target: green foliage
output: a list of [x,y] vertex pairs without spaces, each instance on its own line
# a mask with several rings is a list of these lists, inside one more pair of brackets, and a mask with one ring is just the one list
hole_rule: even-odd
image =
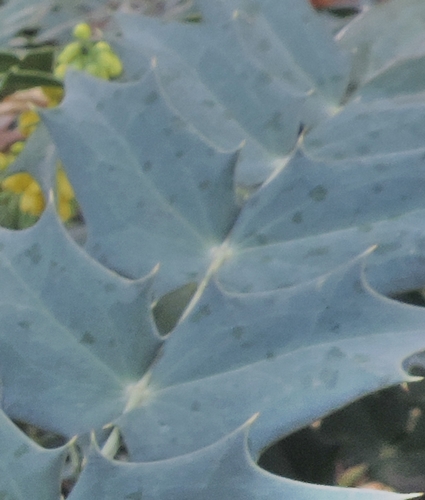
[[[415,379],[407,370],[423,362],[413,354],[425,348],[425,310],[386,297],[422,286],[425,281],[425,184],[423,35],[414,22],[425,15],[423,0],[394,0],[359,14],[334,36],[332,23],[301,0],[269,0],[258,3],[247,0],[200,1],[195,5],[203,15],[199,23],[180,23],[120,14],[117,18],[121,32],[111,44],[123,60],[126,82],[108,82],[74,71],[66,72],[65,99],[59,107],[41,112],[44,123],[34,134],[11,171],[27,170],[38,180],[50,202],[37,224],[23,231],[0,230],[0,372],[5,416],[0,419],[0,434],[17,442],[0,448],[0,464],[10,464],[11,448],[27,443],[31,453],[16,457],[16,468],[0,476],[0,492],[7,498],[59,498],[60,468],[68,449],[85,456],[71,473],[76,482],[69,499],[300,499],[412,498],[416,496],[312,485],[268,474],[254,463],[268,445],[365,395]],[[86,237],[80,247],[61,224],[54,207],[54,174],[58,155],[63,162],[84,216]],[[74,440],[52,452],[30,445],[9,419],[19,420]],[[399,45],[388,44],[391,27],[385,16],[397,18]],[[115,459],[122,442],[126,446],[128,464]]]
[[19,57],[12,52],[4,51],[0,53],[0,95],[2,98],[19,90],[31,88],[37,86],[62,86],[62,82],[52,75],[53,61],[54,53],[52,48],[46,48],[44,49],[35,49],[27,51],[22,57]]

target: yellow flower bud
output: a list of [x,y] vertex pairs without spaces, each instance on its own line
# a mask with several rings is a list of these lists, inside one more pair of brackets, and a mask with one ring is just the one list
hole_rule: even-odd
[[43,212],[45,205],[44,197],[40,189],[39,193],[34,193],[30,191],[26,191],[22,194],[19,205],[20,210],[25,213],[29,213],[30,215],[39,216]]
[[55,106],[60,103],[63,97],[64,91],[62,87],[54,86],[43,86],[42,89],[43,94],[47,97],[48,101],[48,106],[51,107]]
[[98,41],[94,46],[95,51],[112,51],[112,49],[108,42],[102,41]]
[[62,63],[57,66],[54,71],[54,74],[57,78],[62,79],[65,77],[66,72],[68,68],[68,64]]
[[25,172],[14,174],[8,177],[2,181],[1,185],[2,189],[10,191],[19,194],[24,192],[30,184],[34,181],[33,177],[29,174]]
[[110,78],[118,77],[122,72],[123,68],[120,60],[117,55],[116,56],[113,52],[103,51],[99,53],[97,60],[99,65],[106,70]]
[[6,154],[2,152],[0,152],[0,170],[5,170],[10,163],[10,160],[9,155]]
[[85,68],[85,71],[93,76],[107,80],[109,79],[109,74],[107,70],[101,66],[100,66],[96,63],[93,62],[88,64]]
[[34,110],[26,110],[20,114],[18,121],[18,127],[21,133],[26,137],[27,137],[34,131],[38,124],[40,120],[38,113]]
[[58,169],[57,176],[57,182],[58,194],[59,200],[69,201],[73,199],[75,195],[74,191],[64,170],[62,169]]
[[13,155],[17,155],[23,150],[25,146],[25,142],[23,141],[18,141],[14,143],[13,143],[10,148],[10,151]]
[[80,40],[89,40],[92,35],[92,31],[90,26],[86,23],[81,23],[77,25],[76,25],[73,30],[73,36],[76,38]]
[[72,207],[70,202],[66,200],[59,200],[58,207],[58,212],[61,219],[64,222],[68,221],[73,215],[73,212]]
[[58,55],[57,62],[60,64],[69,64],[82,53],[82,47],[80,42],[76,41],[77,42],[72,42],[64,47],[63,51]]
[[42,191],[40,185],[33,179],[30,184],[29,184],[25,190],[25,194],[26,193],[33,195],[38,195],[42,194]]

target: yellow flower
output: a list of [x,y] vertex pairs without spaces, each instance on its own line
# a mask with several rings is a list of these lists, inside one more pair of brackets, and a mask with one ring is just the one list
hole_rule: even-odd
[[65,222],[72,218],[74,214],[73,212],[73,208],[71,204],[68,200],[60,199],[58,203],[58,205],[57,209],[60,217],[63,222]]
[[61,102],[63,97],[64,91],[62,87],[54,86],[44,86],[42,87],[41,87],[43,94],[47,97],[48,101],[48,107],[53,107],[60,103]]
[[32,176],[28,173],[24,172],[19,172],[21,173],[14,174],[4,179],[1,184],[2,189],[14,192],[15,193],[20,194],[24,192],[32,182],[35,182]]
[[86,40],[90,39],[92,35],[92,31],[90,26],[86,23],[80,23],[75,26],[73,30],[73,36],[78,39],[81,40]]
[[38,124],[40,120],[38,113],[34,109],[30,109],[21,113],[19,117],[18,124],[19,129],[22,134],[27,137],[34,131]]
[[69,201],[74,199],[75,195],[74,191],[65,172],[62,168],[58,168],[57,175],[57,182],[58,196],[60,200]]
[[23,193],[20,200],[19,207],[22,212],[27,213],[31,215],[38,216],[43,212],[45,206],[45,202],[43,194],[39,185],[34,180],[31,185]]
[[21,172],[22,173],[13,174],[2,181],[1,186],[3,190],[7,190],[21,195],[19,203],[19,207],[22,212],[32,215],[38,216],[43,212],[45,205],[44,197],[40,186],[29,173]]
[[0,152],[0,170],[4,170],[10,164],[10,160],[9,155],[6,154],[2,152]]
[[63,168],[59,161],[57,172],[56,182],[57,184],[57,209],[60,217],[63,222],[70,220],[75,214],[75,206],[76,206],[74,190]]

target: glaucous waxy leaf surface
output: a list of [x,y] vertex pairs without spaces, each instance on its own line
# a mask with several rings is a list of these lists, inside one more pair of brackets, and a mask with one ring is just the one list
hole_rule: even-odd
[[[270,443],[353,399],[367,388],[371,391],[409,379],[399,362],[423,346],[425,310],[392,302],[370,290],[360,274],[361,261],[356,261],[329,275],[300,286],[259,294],[229,294],[212,283],[186,319],[174,331],[153,368],[143,405],[126,413],[117,421],[133,458],[141,461],[162,459],[187,453],[208,445],[240,425],[257,412],[261,413],[250,431],[250,449],[255,457]],[[142,427],[145,431],[144,439],[137,439]],[[366,341],[364,323],[370,329]]]
[[58,500],[60,493],[61,473],[68,449],[66,446],[52,450],[45,449],[35,443],[14,425],[0,409],[0,494],[4,499],[19,500],[25,500],[29,498],[36,500]]
[[[212,499],[288,498],[296,500],[410,498],[405,495],[314,486],[271,476],[253,464],[263,449],[281,437],[373,391],[409,380],[407,359],[425,347],[425,310],[390,300],[383,295],[423,285],[425,249],[423,107],[414,84],[403,93],[403,83],[381,73],[369,79],[368,89],[350,87],[347,53],[334,42],[326,24],[305,2],[295,0],[254,2],[230,0],[226,2],[198,2],[204,19],[198,24],[178,24],[121,16],[122,50],[130,50],[129,62],[140,52],[140,81],[110,84],[71,71],[66,77],[66,97],[58,108],[43,112],[43,119],[74,188],[86,222],[87,243],[79,248],[57,220],[52,199],[37,225],[22,232],[0,230],[0,377],[3,387],[3,409],[8,415],[66,435],[94,433],[107,424],[118,426],[132,461],[125,464],[108,459],[93,441],[88,461],[69,499]],[[172,333],[159,339],[151,314],[152,299],[198,286]],[[30,168],[48,193],[53,177],[56,151],[45,141]],[[249,198],[235,180],[259,179],[273,173]],[[382,82],[384,97],[379,99],[372,79]],[[406,63],[398,62],[390,69],[398,76]],[[21,169],[31,157],[29,149],[15,169]],[[392,10],[393,3],[375,8]],[[57,463],[45,467],[51,475]]]
[[344,53],[339,51],[325,25],[321,23],[307,2],[266,2],[258,3],[242,0],[228,2],[215,2],[203,1],[196,3],[203,15],[202,22],[186,25],[151,20],[128,16],[119,17],[124,39],[131,42],[146,58],[154,57],[158,79],[173,107],[194,126],[199,134],[223,150],[237,147],[241,140],[247,141],[246,148],[242,151],[239,169],[243,183],[259,182],[277,164],[281,164],[294,147],[300,126],[310,126],[333,112],[343,97],[348,80],[348,64]]
[[379,491],[351,490],[302,483],[269,474],[255,465],[248,450],[247,440],[250,427],[256,416],[222,439],[210,446],[178,458],[148,463],[122,463],[106,459],[94,444],[85,469],[77,485],[69,496],[69,500],[85,500],[89,498],[112,500],[119,498],[155,500],[172,498],[173,500],[224,499],[244,500],[248,498],[255,500],[279,500],[283,497],[304,500],[340,500],[346,498],[352,500],[392,500],[412,498],[416,495],[402,495]]
[[192,281],[199,281],[212,260],[215,247],[221,243],[232,226],[239,209],[236,203],[233,175],[238,152],[224,154],[203,143],[167,105],[151,72],[141,82],[132,84],[114,84],[102,83],[87,76],[69,75],[70,88],[62,105],[45,116],[47,123],[65,164],[70,166],[69,177],[76,190],[88,227],[87,247],[90,253],[104,264],[127,276],[138,277],[147,273],[159,262],[160,268],[153,287],[161,295]]
[[0,299],[1,320],[0,329],[0,378],[3,384],[3,407],[8,415],[69,436],[102,426],[120,413],[127,397],[125,390],[129,383],[138,381],[150,364],[160,343],[150,316],[150,278],[133,281],[129,281],[102,267],[93,260],[72,241],[58,221],[53,207],[49,206],[38,224],[27,230],[17,232],[4,229],[0,230],[0,266],[2,283]]

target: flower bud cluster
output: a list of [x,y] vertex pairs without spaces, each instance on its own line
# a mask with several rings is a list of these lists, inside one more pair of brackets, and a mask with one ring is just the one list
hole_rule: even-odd
[[[64,47],[57,58],[54,75],[62,79],[69,67],[85,71],[94,76],[108,80],[118,77],[123,71],[122,63],[107,42],[100,40],[93,40],[93,33],[91,27],[85,23],[81,23],[74,27],[73,33],[75,40]],[[29,173],[21,172],[5,178],[0,184],[2,190],[19,195],[19,208],[23,213],[39,217],[45,208],[45,201],[43,193],[39,184]],[[77,212],[77,204],[74,191],[60,162],[58,162],[56,181],[57,195],[57,208],[59,215],[64,222],[70,220]],[[27,138],[36,128],[41,118],[33,106],[19,114],[18,127],[23,137]],[[6,169],[16,158],[25,145],[25,141],[18,141],[13,144],[7,152],[0,152],[0,170]],[[59,87],[42,87],[43,92],[47,99],[47,107],[55,106],[62,100],[63,90]]]
[[93,76],[108,80],[118,77],[122,72],[123,68],[120,59],[113,51],[110,45],[104,41],[92,41],[92,31],[89,25],[85,23],[81,23],[74,28],[73,33],[76,40],[65,46],[57,59],[57,66],[53,74],[59,78],[63,78],[66,72],[69,67],[85,71]]

